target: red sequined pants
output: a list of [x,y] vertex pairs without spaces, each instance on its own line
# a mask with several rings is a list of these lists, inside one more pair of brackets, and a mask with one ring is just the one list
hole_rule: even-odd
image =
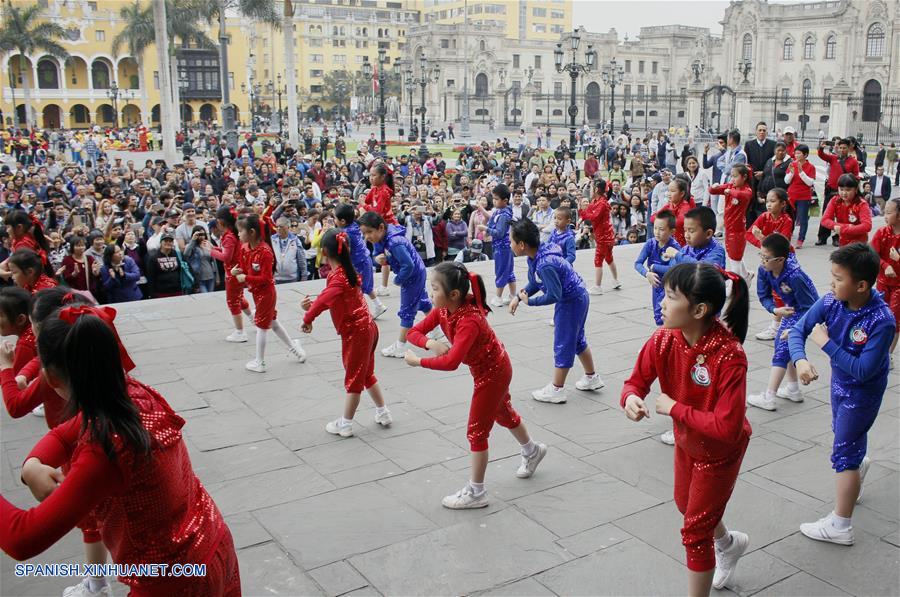
[[684,516],[684,525],[681,531],[688,569],[699,572],[711,570],[716,566],[714,547],[714,529],[722,518],[734,487],[749,438],[746,438],[735,450],[733,454],[725,458],[714,460],[698,460],[691,457],[676,444],[674,460],[675,473],[674,490],[674,500],[679,510]]
[[362,332],[355,332],[347,337],[342,337],[342,359],[345,370],[345,390],[349,393],[360,393],[365,389],[369,388],[377,383],[377,379],[374,374],[375,352],[379,337],[378,328],[372,320],[369,330]]
[[511,398],[509,392],[509,387],[512,377],[512,370],[510,362],[506,359],[503,364],[492,370],[490,376],[476,377],[474,381],[474,393],[470,407],[467,434],[471,451],[476,452],[487,450],[490,432],[495,422],[504,427],[511,429],[517,427],[521,422],[521,418],[511,405]]
[[232,315],[238,315],[243,311],[249,309],[249,304],[243,293],[243,285],[238,282],[233,276],[227,276],[225,283],[226,301],[229,311]]

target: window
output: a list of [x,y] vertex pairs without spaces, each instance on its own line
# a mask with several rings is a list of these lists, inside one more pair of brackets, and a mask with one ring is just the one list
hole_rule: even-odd
[[884,29],[880,23],[875,23],[869,27],[866,40],[866,58],[879,58],[883,56],[885,37]]
[[551,10],[550,16],[554,19],[560,19],[564,18],[565,14],[564,11],[556,10]]
[[378,42],[378,49],[382,49],[389,50],[391,46],[391,42],[380,42],[382,41]]
[[652,63],[652,74],[658,74],[658,62],[654,61]]
[[782,100],[783,102],[787,102],[789,100],[790,96],[790,89],[788,88],[782,88]]
[[[334,64],[338,64],[342,65],[346,64],[346,55],[342,54],[337,54],[332,57],[332,61]],[[268,75],[266,75],[266,78],[268,78]]]
[[812,88],[812,84],[810,79],[804,79],[802,86],[802,97],[806,100],[810,99]]
[[513,54],[512,61],[512,66],[517,69],[520,68],[520,55],[516,54]]
[[453,79],[447,79],[446,82],[447,87],[455,87],[455,80]]
[[546,8],[540,8],[537,7],[533,8],[532,13],[534,17],[542,17],[542,18],[547,16],[547,12]]
[[105,41],[106,39],[106,34],[105,30],[95,30],[95,41]]
[[624,96],[626,99],[631,97],[631,86],[630,84],[626,84],[625,86],[624,84]]
[[263,76],[264,79],[268,79],[269,77],[269,69],[264,69]]
[[658,98],[658,86],[654,85],[651,86],[650,96],[650,100],[655,102]]
[[360,55],[356,55],[355,58],[354,56],[356,64],[361,65],[364,61],[364,57]]
[[563,86],[562,82],[554,82],[554,98],[559,100],[562,96],[562,88]]
[[533,82],[534,87],[537,94],[541,94],[542,92],[542,82],[540,81],[537,81]]
[[641,60],[640,62],[639,60],[639,74],[643,74],[645,71],[645,61]]
[[335,47],[345,47],[346,45],[346,40],[344,39],[333,39],[332,42],[332,46]]
[[324,56],[321,54],[311,54],[309,55],[310,61],[311,63],[318,64],[324,63]]
[[450,45],[449,43],[450,39],[441,39],[440,42],[440,47],[443,49],[448,49]]
[[793,49],[794,43],[791,38],[786,38],[783,44],[783,60],[787,61],[789,60],[793,60]]
[[753,41],[752,36],[749,32],[743,35],[742,46],[742,51],[741,55],[743,60],[751,60],[753,56],[752,57]]
[[828,108],[830,107],[830,99],[831,89],[826,87],[823,91],[823,107]]
[[322,85],[311,85],[310,88],[310,92],[314,94],[318,94],[322,93],[323,87]]
[[833,34],[827,38],[825,46],[825,59],[835,59],[836,43],[836,38]]
[[546,25],[544,24],[533,24],[533,32],[538,33],[545,33],[546,31]]
[[815,46],[815,42],[812,36],[808,36],[804,42],[804,60],[810,60],[814,59]]
[[153,79],[154,89],[158,90],[160,88],[159,71],[154,71],[153,74]]
[[555,33],[559,34],[563,33],[564,29],[565,28],[561,25],[551,25],[550,29],[551,33]]
[[88,3],[87,1],[88,9],[91,11],[97,11],[98,6],[96,1],[89,1]]
[[482,41],[479,41],[479,51],[480,51],[484,52],[486,49],[486,43],[484,40],[480,40]]
[[541,56],[535,56],[534,59],[534,67],[537,71],[541,69]]
[[630,73],[631,71],[631,60],[625,60],[625,71],[626,73]]
[[310,76],[313,78],[321,78],[323,75],[323,70],[319,69],[315,69],[310,71]]
[[638,101],[643,101],[645,92],[645,86],[643,85],[638,85],[637,88],[637,97]]

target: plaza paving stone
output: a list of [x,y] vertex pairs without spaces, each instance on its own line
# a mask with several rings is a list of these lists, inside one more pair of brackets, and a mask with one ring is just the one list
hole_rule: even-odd
[[[303,365],[293,361],[274,337],[268,342],[268,373],[246,373],[243,364],[253,356],[253,343],[224,343],[230,324],[222,293],[120,305],[117,325],[138,367],[136,377],[156,386],[187,421],[184,433],[196,472],[221,508],[235,538],[245,595],[660,595],[685,593],[681,520],[672,500],[672,451],[657,438],[671,423],[662,415],[634,425],[618,409],[619,391],[652,327],[648,286],[630,266],[640,247],[620,247],[614,250],[624,288],[592,298],[587,335],[607,388],[591,394],[570,389],[567,405],[548,405],[531,401],[530,391],[547,383],[552,371],[551,309],[522,306],[515,316],[499,310],[489,318],[513,360],[512,399],[535,440],[547,442],[549,452],[533,479],[516,479],[517,445],[507,430],[495,427],[487,476],[491,505],[482,511],[455,512],[441,508],[440,499],[466,483],[469,463],[465,426],[472,383],[468,371],[435,372],[409,368],[400,360],[377,357],[376,369],[396,422],[388,430],[374,424],[372,402],[363,397],[352,440],[327,435],[322,426],[340,414],[343,402],[340,343],[326,314],[303,339],[309,358]],[[900,379],[895,371],[869,443],[872,462],[864,499],[854,518],[858,544],[848,548],[812,542],[799,534],[798,523],[815,519],[831,509],[833,478],[828,458],[831,441],[827,359],[813,346],[809,353],[822,378],[805,389],[805,403],[780,401],[776,412],[748,410],[754,433],[725,519],[729,527],[749,532],[751,545],[728,595],[900,595],[898,399]],[[45,430],[44,420],[29,416],[17,421],[1,414],[0,489],[22,508],[34,504],[30,493],[18,482],[21,461]],[[772,345],[751,338],[770,318],[753,299],[750,338],[747,342],[749,391],[758,391],[767,380]],[[0,595],[59,595],[68,580],[15,578],[12,559],[0,556]],[[280,319],[297,338],[300,296],[319,292],[322,281],[278,286]],[[797,255],[822,292],[828,285],[827,249],[809,246]],[[79,534],[71,533],[34,562],[77,562],[83,557]],[[397,335],[397,291],[386,299],[389,310],[378,323],[383,346]],[[575,265],[588,280],[592,280],[592,251],[581,251]],[[475,266],[491,285],[492,269],[489,263]],[[525,262],[517,259],[516,273],[525,280]],[[125,588],[114,582],[115,595],[126,595]]]

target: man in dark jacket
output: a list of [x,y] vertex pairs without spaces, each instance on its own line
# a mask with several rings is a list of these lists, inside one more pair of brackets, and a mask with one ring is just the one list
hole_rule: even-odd
[[[748,162],[753,171],[751,182],[755,199],[759,183],[763,180],[765,166],[768,160],[775,155],[775,141],[768,138],[768,128],[765,122],[761,121],[756,124],[756,137],[747,141],[744,147]],[[747,222],[752,223],[765,208],[765,202],[761,203],[757,200],[751,200],[747,212]]]

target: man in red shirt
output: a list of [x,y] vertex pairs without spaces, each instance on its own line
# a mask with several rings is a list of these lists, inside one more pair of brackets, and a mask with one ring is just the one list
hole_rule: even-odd
[[[819,142],[818,157],[829,164],[828,177],[825,185],[824,202],[822,206],[822,213],[824,214],[831,200],[838,192],[838,181],[842,174],[852,174],[858,179],[860,174],[858,161],[855,156],[850,153],[850,143],[848,139],[840,139],[836,144],[837,154],[825,151],[825,141]],[[820,224],[816,245],[820,246],[826,243],[832,231]],[[835,233],[833,241],[833,246],[839,246],[839,235]]]
[[587,158],[584,164],[584,172],[586,177],[592,179],[599,170],[599,162],[596,157],[594,153],[589,153]]

